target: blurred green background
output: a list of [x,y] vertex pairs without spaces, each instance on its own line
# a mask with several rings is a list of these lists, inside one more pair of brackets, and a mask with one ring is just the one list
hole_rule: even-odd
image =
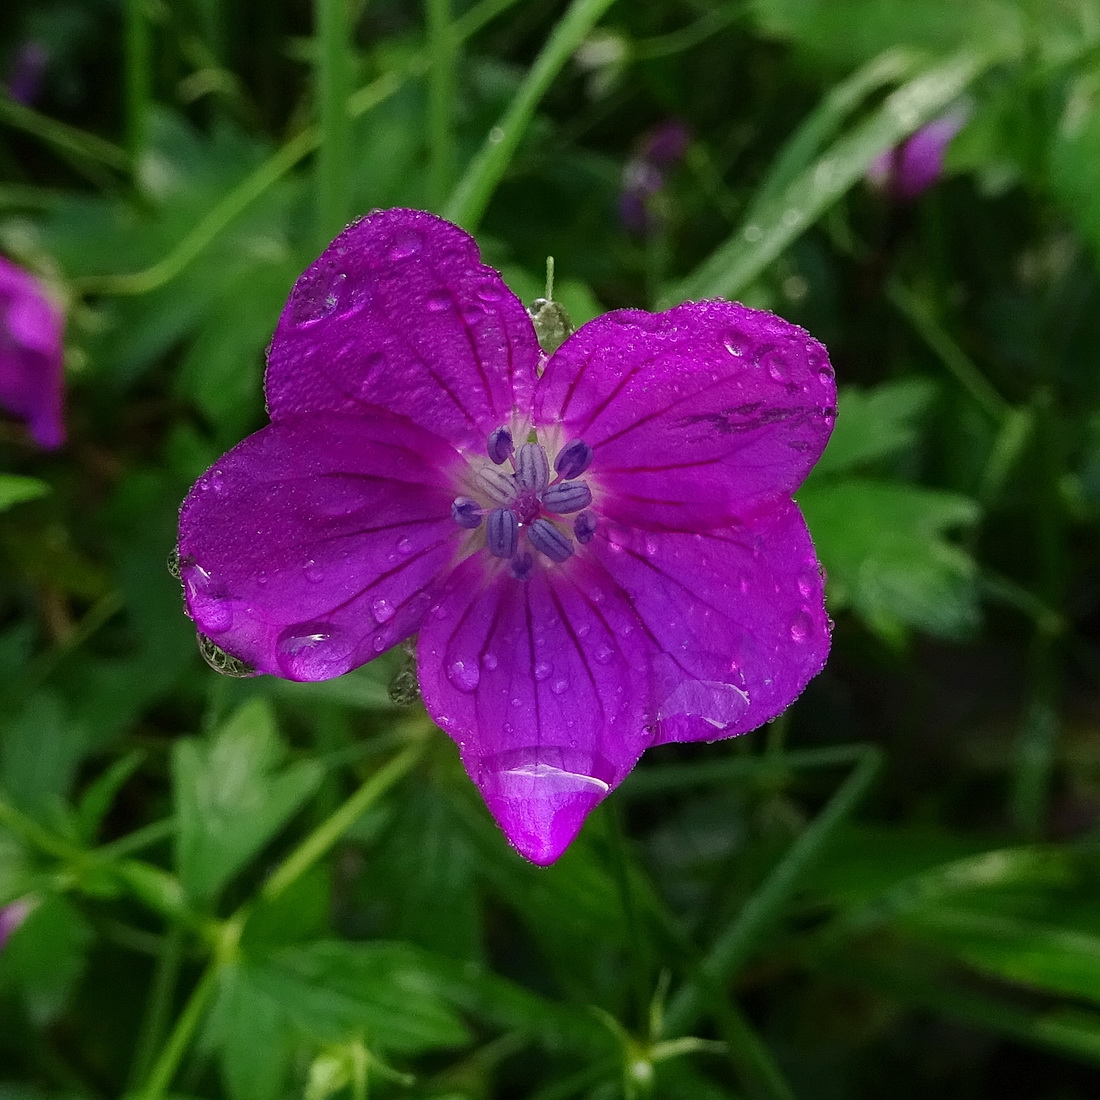
[[[0,903],[22,919],[0,951],[0,1099],[386,1097],[458,1100],[893,1098],[1087,1100],[1100,1088],[1100,0],[653,0],[424,0],[7,0],[0,12],[0,77],[39,56],[32,95],[0,93],[0,252],[41,276],[65,306],[69,444],[45,455],[11,419],[0,424]],[[735,741],[654,750],[553,869],[531,868],[508,849],[460,768],[451,742],[390,692],[399,653],[323,686],[222,678],[203,664],[166,562],[181,498],[204,467],[262,421],[262,355],[292,281],[347,219],[397,203],[438,211],[466,225],[524,300],[540,294],[546,255],[556,257],[558,295],[579,323],[607,309],[723,295],[775,310],[828,345],[842,390],[834,442],[799,496],[828,572],[835,647],[828,667],[781,720]],[[953,109],[968,115],[935,185],[905,203],[865,179],[873,160]],[[673,121],[689,138],[681,154],[653,164],[652,136]]]

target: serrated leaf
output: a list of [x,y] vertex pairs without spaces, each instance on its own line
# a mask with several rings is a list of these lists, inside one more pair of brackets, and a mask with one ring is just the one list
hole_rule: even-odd
[[916,442],[918,433],[917,420],[927,407],[935,392],[935,384],[922,378],[885,383],[868,390],[849,387],[841,389],[838,400],[838,416],[829,444],[814,469],[813,478],[818,479],[826,475],[847,472],[907,450]]
[[317,788],[323,773],[318,763],[309,760],[279,771],[285,749],[277,734],[271,712],[265,701],[255,700],[242,706],[207,742],[193,739],[178,742],[173,753],[172,770],[177,823],[176,856],[180,877],[189,893],[195,898],[209,901],[274,835]]
[[976,566],[971,556],[948,539],[949,532],[974,524],[980,513],[975,503],[963,495],[898,483],[849,478],[806,483],[798,497],[829,578],[832,609],[853,608],[872,629],[889,639],[899,640],[908,626],[946,637],[960,636],[977,623]]

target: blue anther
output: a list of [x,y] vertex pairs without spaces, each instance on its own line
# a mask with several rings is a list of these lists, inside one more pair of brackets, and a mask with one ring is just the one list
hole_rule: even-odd
[[517,482],[523,487],[531,490],[537,494],[541,494],[546,489],[549,482],[549,462],[545,451],[542,446],[536,443],[524,443],[517,449],[515,464]]
[[512,454],[514,449],[512,432],[506,427],[499,427],[489,434],[487,445],[487,452],[490,459],[494,464],[499,465],[505,462]]
[[555,562],[565,562],[574,552],[572,541],[547,519],[538,518],[528,528],[528,540],[533,548]]
[[524,551],[515,555],[509,562],[509,572],[516,580],[527,581],[533,572],[535,560],[533,555],[529,551]]
[[593,458],[593,449],[582,440],[576,439],[565,445],[555,458],[554,467],[556,472],[565,480],[576,478],[589,467]]
[[548,488],[541,497],[541,502],[547,511],[561,515],[578,512],[587,507],[592,501],[592,494],[587,484],[582,481],[564,481]]
[[487,547],[490,553],[498,558],[509,559],[515,554],[518,544],[518,520],[512,509],[498,508],[489,513],[486,529]]
[[590,512],[581,512],[574,520],[574,535],[580,543],[585,544],[591,541],[597,528],[597,521],[595,515]]
[[477,501],[467,497],[459,496],[452,502],[452,518],[459,526],[468,529],[474,529],[480,526],[482,519],[481,508]]

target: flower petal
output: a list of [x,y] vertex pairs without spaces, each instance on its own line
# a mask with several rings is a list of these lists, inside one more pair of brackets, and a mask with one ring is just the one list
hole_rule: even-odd
[[452,491],[445,471],[458,457],[448,445],[411,423],[375,409],[370,415],[313,414],[276,423],[245,439],[199,479],[181,508],[179,554],[187,608],[201,634],[257,670],[293,680],[322,680],[347,672],[409,636],[419,627],[439,575],[446,575],[466,533],[451,519]]
[[482,264],[474,239],[457,227],[425,212],[398,209],[376,212],[346,228],[296,282],[271,342],[265,386],[269,411],[273,421],[304,412],[355,410],[361,401],[387,409],[431,429],[457,447],[484,450],[489,433],[502,425],[527,421],[540,348],[523,306],[494,269]]
[[643,533],[617,526],[599,532],[588,548],[618,586],[620,599],[635,611],[650,645],[648,665],[657,743],[720,739],[751,730],[781,713],[823,667],[829,649],[831,625],[824,608],[824,580],[803,517],[794,502],[787,501],[761,511],[735,527],[703,534],[667,532]]
[[459,745],[463,763],[510,842],[528,859],[543,866],[556,860],[576,835],[589,812],[625,777],[651,739],[644,726],[648,700],[637,670],[644,666],[645,642],[632,610],[620,600],[600,567],[576,556],[564,565],[535,569],[529,581],[513,580],[505,564],[477,554],[462,563],[447,582],[441,600],[424,621],[419,640],[419,675],[423,698],[431,716]]
[[601,514],[647,529],[695,530],[727,524],[761,504],[787,496],[800,484],[827,443],[835,414],[835,382],[825,349],[803,330],[771,314],[721,300],[684,304],[660,315],[628,309],[607,314],[584,325],[552,357],[536,386],[535,425],[561,425],[562,438],[583,438],[596,452],[589,474]]

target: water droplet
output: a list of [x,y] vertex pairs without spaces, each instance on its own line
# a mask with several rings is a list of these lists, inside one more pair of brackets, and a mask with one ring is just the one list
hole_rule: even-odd
[[465,692],[473,692],[477,687],[480,680],[480,672],[476,660],[456,660],[447,666],[447,675],[452,684],[459,690]]
[[535,665],[533,669],[534,678],[538,681],[544,681],[549,678],[553,671],[552,664],[541,662]]
[[485,669],[490,672],[495,671],[498,666],[498,659],[495,654],[489,653],[485,653],[482,658],[482,663]]
[[814,625],[813,620],[807,612],[803,611],[798,613],[791,625],[790,630],[790,636],[793,641],[800,643],[806,641],[812,634],[814,630]]
[[799,226],[803,220],[803,215],[801,211],[795,208],[788,208],[782,216],[783,224],[790,228],[795,228]]
[[376,653],[382,653],[387,647],[387,641],[382,633],[375,635],[372,641],[372,647]]
[[296,624],[285,629],[276,642],[276,655],[279,666],[287,677],[294,680],[313,681],[328,679],[346,673],[352,666],[353,647],[350,639],[342,629],[330,623],[315,622]]
[[581,638],[585,637],[591,632],[591,625],[587,623],[583,623],[576,629],[577,636]]
[[652,557],[658,553],[659,547],[657,540],[650,535],[647,535],[644,542],[644,551],[647,556]]
[[568,690],[568,681],[564,679],[555,680],[551,687],[552,692],[557,695],[561,695]]
[[446,293],[438,292],[429,296],[426,301],[426,307],[428,311],[437,313],[448,309],[452,304],[452,300]]
[[372,601],[370,605],[371,611],[376,620],[380,625],[388,622],[394,617],[395,611],[389,601],[383,597],[378,597]]
[[188,606],[191,616],[204,634],[220,634],[228,630],[233,622],[233,609],[225,591],[206,570],[196,564],[183,577]]
[[411,540],[407,537],[402,537],[398,542],[396,548],[401,555],[407,556],[411,554],[413,550],[413,545]]
[[723,338],[723,346],[732,356],[740,358],[746,355],[752,346],[751,342],[745,334],[737,330],[730,330]]
[[752,244],[760,241],[765,233],[759,225],[751,224],[744,227],[743,232],[744,239]]
[[420,233],[413,229],[407,229],[398,235],[390,250],[390,258],[396,261],[406,259],[420,252],[423,245],[423,239]]
[[312,583],[317,583],[323,580],[325,575],[324,570],[313,558],[306,561],[303,571],[305,578]]
[[478,298],[485,302],[498,302],[503,296],[503,292],[499,283],[493,279],[487,279],[474,290]]
[[488,137],[488,141],[492,144],[498,144],[505,139],[505,131],[500,126],[494,126],[489,130]]
[[608,664],[614,655],[614,649],[605,643],[601,643],[595,650],[593,655],[596,661],[601,664]]

